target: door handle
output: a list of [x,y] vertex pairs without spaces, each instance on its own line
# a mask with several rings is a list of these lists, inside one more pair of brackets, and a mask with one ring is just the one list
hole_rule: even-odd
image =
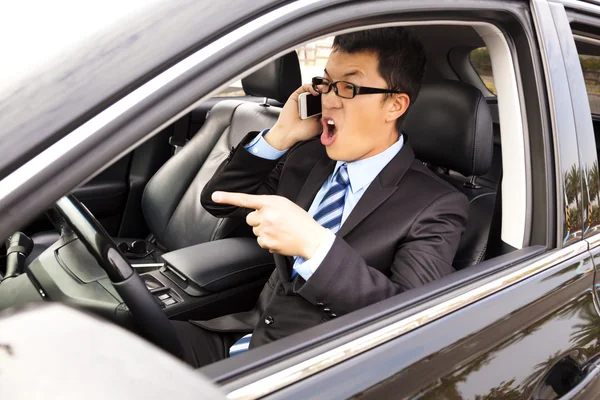
[[594,366],[588,367],[589,371],[581,381],[570,390],[566,394],[559,399],[563,400],[582,399],[592,399],[597,398],[600,394],[598,391],[598,387],[600,384],[597,379],[600,375],[600,364],[592,364]]
[[549,370],[532,393],[530,400],[540,400],[557,399],[566,400],[591,399],[600,398],[600,378],[600,362],[596,361],[582,366],[570,356],[565,356],[557,361]]

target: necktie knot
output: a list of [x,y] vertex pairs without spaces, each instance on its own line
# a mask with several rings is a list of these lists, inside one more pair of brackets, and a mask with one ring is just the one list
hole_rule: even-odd
[[336,181],[337,183],[346,187],[348,186],[350,182],[349,175],[347,169],[347,164],[345,163],[341,165],[339,169],[336,177]]

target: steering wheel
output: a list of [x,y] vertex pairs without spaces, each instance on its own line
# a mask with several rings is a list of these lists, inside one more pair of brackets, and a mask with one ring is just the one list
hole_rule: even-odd
[[55,202],[55,208],[68,226],[75,232],[87,249],[95,258],[104,270],[118,293],[131,312],[136,326],[141,334],[149,340],[178,357],[182,356],[182,348],[174,328],[161,308],[147,288],[140,277],[118,248],[116,244],[102,226],[86,207],[72,195],[68,195]]

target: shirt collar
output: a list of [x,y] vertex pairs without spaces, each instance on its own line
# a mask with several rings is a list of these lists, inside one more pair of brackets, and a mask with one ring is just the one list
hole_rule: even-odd
[[[379,154],[357,161],[346,163],[352,192],[355,193],[361,190],[366,186],[370,184],[381,171],[399,152],[402,148],[404,143],[403,135],[400,133],[398,141]],[[340,167],[346,162],[343,161],[337,161],[332,177],[335,176]]]

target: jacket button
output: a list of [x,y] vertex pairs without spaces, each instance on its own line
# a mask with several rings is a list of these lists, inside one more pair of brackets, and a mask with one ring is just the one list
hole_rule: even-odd
[[318,302],[317,301],[316,306],[322,307],[324,304],[322,302]]
[[331,312],[330,308],[324,308],[323,311],[327,313]]
[[329,315],[333,318],[337,317],[338,316],[334,313],[332,313]]
[[266,325],[269,325],[273,323],[274,321],[273,317],[269,316],[267,317],[266,317],[264,321]]

